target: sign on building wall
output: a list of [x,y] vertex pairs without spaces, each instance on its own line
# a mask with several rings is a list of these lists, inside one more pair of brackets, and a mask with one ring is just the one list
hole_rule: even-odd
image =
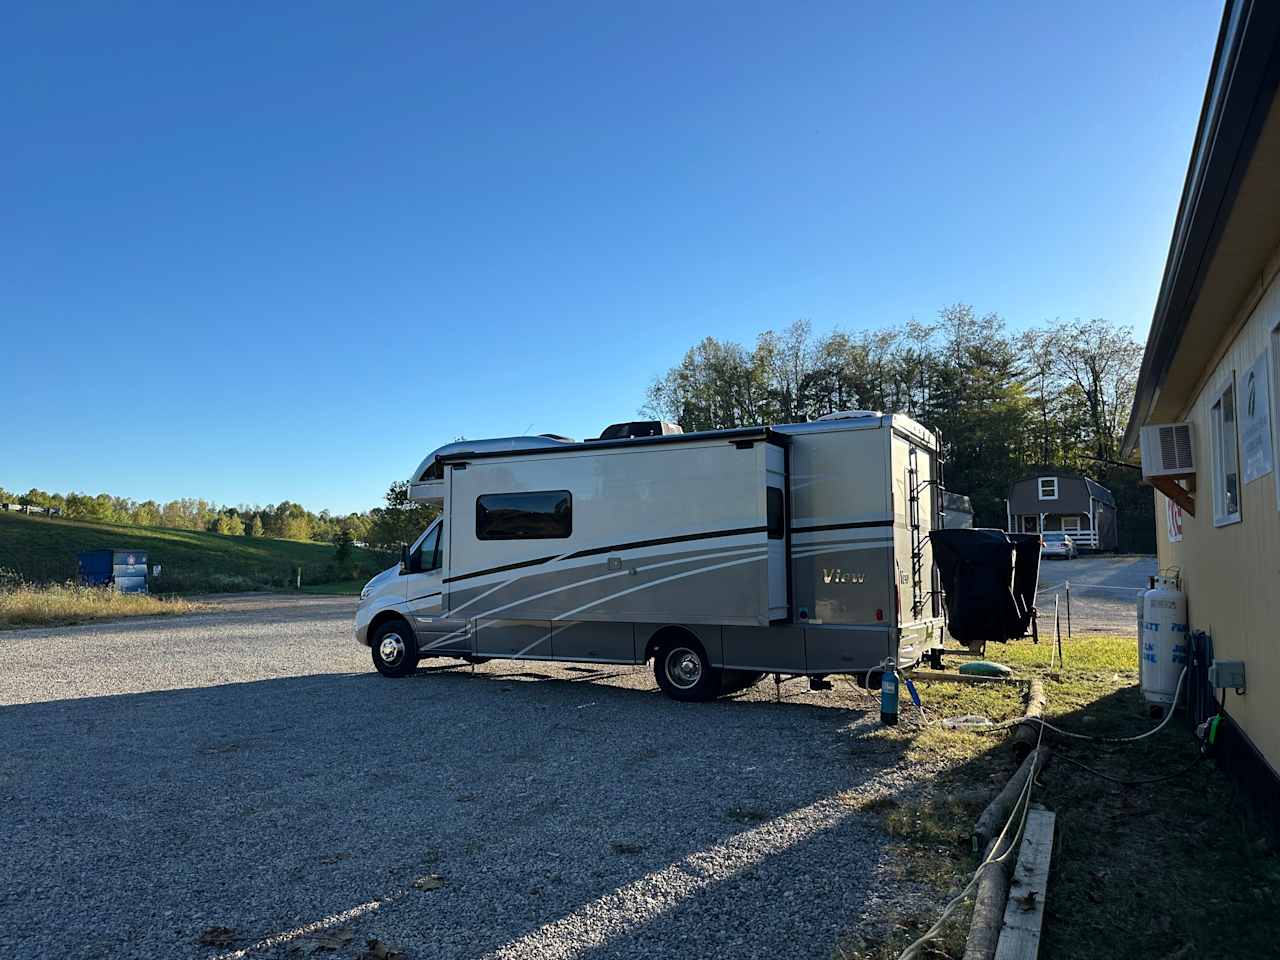
[[1183,537],[1183,512],[1180,506],[1171,499],[1164,497],[1166,512],[1166,526],[1169,543],[1179,543]]
[[1268,354],[1264,351],[1255,360],[1243,379],[1241,400],[1239,407],[1243,480],[1246,484],[1271,472],[1273,468],[1273,452],[1270,419],[1270,405],[1268,385]]

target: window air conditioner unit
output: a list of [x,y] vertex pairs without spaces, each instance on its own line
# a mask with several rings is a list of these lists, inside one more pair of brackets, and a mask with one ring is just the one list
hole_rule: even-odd
[[1196,473],[1193,455],[1192,425],[1188,422],[1142,426],[1140,433],[1140,447],[1143,477],[1192,477]]

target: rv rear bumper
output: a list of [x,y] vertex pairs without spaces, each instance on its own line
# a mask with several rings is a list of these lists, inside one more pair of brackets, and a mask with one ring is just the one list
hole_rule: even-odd
[[900,668],[918,663],[931,649],[940,648],[944,645],[945,625],[943,618],[934,618],[905,625],[899,628],[898,661]]

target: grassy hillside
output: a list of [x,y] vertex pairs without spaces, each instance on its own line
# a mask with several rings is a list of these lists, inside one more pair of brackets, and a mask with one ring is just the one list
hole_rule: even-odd
[[149,564],[162,564],[161,577],[153,583],[153,590],[165,592],[216,592],[293,587],[297,569],[301,566],[303,586],[322,584],[338,587],[360,581],[393,562],[384,556],[358,548],[352,550],[356,570],[339,571],[334,561],[336,549],[333,545],[259,538],[235,537],[194,531],[39,518],[0,512],[0,570],[12,570],[28,581],[41,582],[64,581],[76,577],[78,551],[105,548],[135,549],[147,552]]

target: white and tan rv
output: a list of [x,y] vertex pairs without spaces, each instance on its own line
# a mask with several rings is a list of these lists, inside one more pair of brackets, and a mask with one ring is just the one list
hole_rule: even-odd
[[615,424],[597,440],[578,442],[552,435],[455,442],[428,454],[410,480],[410,498],[440,506],[441,514],[395,566],[372,579],[361,594],[354,632],[384,676],[403,676],[428,657],[497,658],[636,664],[652,660],[658,685],[676,699],[705,700],[754,682],[767,673],[809,677],[817,687],[832,673],[874,679],[887,659],[904,666],[938,655],[943,643],[943,609],[928,535],[940,521],[938,441],[909,417],[853,410],[808,423],[693,433],[662,423]]

